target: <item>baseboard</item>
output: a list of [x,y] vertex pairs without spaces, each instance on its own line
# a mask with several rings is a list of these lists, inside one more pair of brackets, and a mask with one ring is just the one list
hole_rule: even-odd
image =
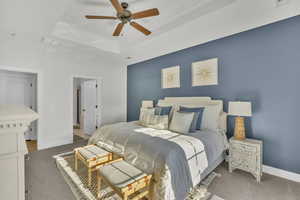
[[276,168],[265,165],[263,165],[263,172],[269,174],[283,178],[296,182],[300,182],[300,174],[299,174]]

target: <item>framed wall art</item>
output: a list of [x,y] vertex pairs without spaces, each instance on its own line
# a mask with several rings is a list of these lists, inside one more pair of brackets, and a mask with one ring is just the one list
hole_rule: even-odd
[[215,58],[207,60],[192,63],[192,87],[199,86],[218,85],[218,58]]
[[175,67],[170,67],[162,69],[161,72],[161,86],[163,89],[172,88],[180,88],[180,66],[173,66]]

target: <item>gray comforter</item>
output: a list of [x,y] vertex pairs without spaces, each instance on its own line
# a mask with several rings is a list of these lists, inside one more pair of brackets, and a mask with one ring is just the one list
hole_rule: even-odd
[[134,122],[129,123],[120,123],[102,127],[91,138],[89,143],[97,144],[109,150],[123,155],[126,160],[142,170],[148,173],[154,174],[154,183],[152,189],[152,199],[162,199],[167,200],[172,199],[183,200],[194,186],[201,181],[201,173],[207,168],[208,164],[204,145],[200,138],[174,133],[167,130],[159,130],[143,127]]

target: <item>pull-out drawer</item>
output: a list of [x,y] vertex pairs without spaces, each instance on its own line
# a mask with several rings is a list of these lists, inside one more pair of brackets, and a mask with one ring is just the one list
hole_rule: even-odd
[[231,146],[232,150],[236,151],[240,151],[241,153],[245,153],[250,154],[255,153],[257,152],[257,148],[254,146],[246,145],[244,144],[235,143],[231,144]]

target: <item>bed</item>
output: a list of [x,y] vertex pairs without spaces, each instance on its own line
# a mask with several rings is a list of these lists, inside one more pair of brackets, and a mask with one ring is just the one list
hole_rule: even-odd
[[188,135],[179,134],[168,130],[159,130],[142,126],[137,121],[131,122],[123,122],[104,126],[95,133],[89,140],[89,144],[96,144],[108,150],[122,155],[127,161],[146,172],[154,174],[154,180],[151,189],[151,199],[156,200],[173,200],[171,199],[181,200],[185,199],[192,188],[198,184],[224,160],[225,156],[225,151],[228,147],[228,142],[226,136],[226,113],[223,112],[223,102],[219,100],[213,100],[209,97],[168,97],[158,102],[158,106],[172,105],[174,113],[179,105],[194,107],[204,106],[206,114],[203,114],[203,126],[200,130]]

